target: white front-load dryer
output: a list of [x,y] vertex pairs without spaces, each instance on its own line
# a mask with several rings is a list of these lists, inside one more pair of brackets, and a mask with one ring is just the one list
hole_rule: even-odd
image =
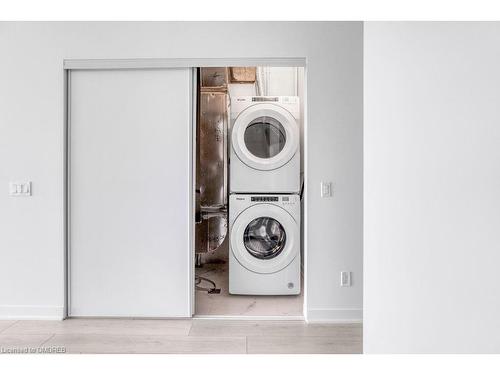
[[298,193],[300,189],[300,136],[299,119],[300,113],[299,98],[294,96],[262,97],[243,96],[231,98],[231,106],[230,115],[231,119],[230,176],[229,187],[231,193]]
[[230,196],[229,213],[230,234],[229,269],[229,293],[245,295],[293,295],[300,294],[300,197],[296,195],[273,195],[239,194]]

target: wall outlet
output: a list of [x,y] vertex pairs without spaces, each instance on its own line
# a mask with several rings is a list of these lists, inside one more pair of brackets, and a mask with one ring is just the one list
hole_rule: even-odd
[[349,271],[341,271],[340,276],[340,285],[343,287],[350,287],[351,285],[351,272]]
[[26,181],[24,182],[10,182],[9,185],[9,195],[12,196],[31,196],[31,181]]
[[321,197],[323,198],[332,197],[333,193],[332,182],[321,182]]

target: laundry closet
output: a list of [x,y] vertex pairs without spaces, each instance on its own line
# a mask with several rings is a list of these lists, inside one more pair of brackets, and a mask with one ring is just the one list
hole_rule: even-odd
[[209,67],[197,67],[184,60],[78,60],[65,62],[67,138],[66,192],[67,244],[66,265],[66,317],[252,317],[302,319],[304,295],[303,211],[304,161],[304,70],[302,62],[294,66],[278,65]]
[[302,67],[226,67],[198,69],[196,139],[196,185],[195,278],[195,317],[236,317],[299,318],[303,317],[303,255],[301,251],[302,235],[303,150],[301,146],[303,135],[303,98],[304,72]]

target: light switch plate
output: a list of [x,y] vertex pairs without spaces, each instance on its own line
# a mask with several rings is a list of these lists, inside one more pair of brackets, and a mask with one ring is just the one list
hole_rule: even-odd
[[341,271],[340,276],[340,285],[343,287],[350,287],[351,285],[351,272],[347,271]]
[[9,182],[9,194],[10,196],[19,197],[31,196],[31,181],[25,181],[21,182],[17,181],[15,182]]
[[333,193],[332,182],[321,182],[321,197],[324,198],[332,197]]

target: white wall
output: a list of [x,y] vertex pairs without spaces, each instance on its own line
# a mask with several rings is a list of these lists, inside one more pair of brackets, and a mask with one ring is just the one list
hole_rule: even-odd
[[386,23],[368,22],[365,26],[365,131],[364,135],[365,227],[364,347],[366,352],[500,352],[500,197],[500,68],[500,23],[410,23],[406,22]]
[[[257,80],[260,74],[264,79],[263,85],[265,86],[260,94],[266,96],[298,96],[299,94],[298,86],[299,74],[303,74],[303,67],[266,67],[257,67]],[[231,97],[240,96],[249,96],[258,95],[257,89],[258,83],[228,83],[228,92]]]
[[[78,58],[259,57],[307,57],[308,138],[307,225],[308,260],[307,265],[307,314],[310,319],[357,319],[361,317],[362,295],[362,24],[358,22],[312,23],[303,22],[297,23],[127,23],[64,22],[60,23],[0,23],[0,139],[0,286],[0,317],[62,317],[64,299],[63,142],[64,126],[63,59]],[[25,198],[8,198],[8,180],[29,179],[33,181],[33,197]],[[335,185],[335,198],[320,199],[319,182],[330,179]],[[339,288],[339,270],[353,270],[353,287]]]

